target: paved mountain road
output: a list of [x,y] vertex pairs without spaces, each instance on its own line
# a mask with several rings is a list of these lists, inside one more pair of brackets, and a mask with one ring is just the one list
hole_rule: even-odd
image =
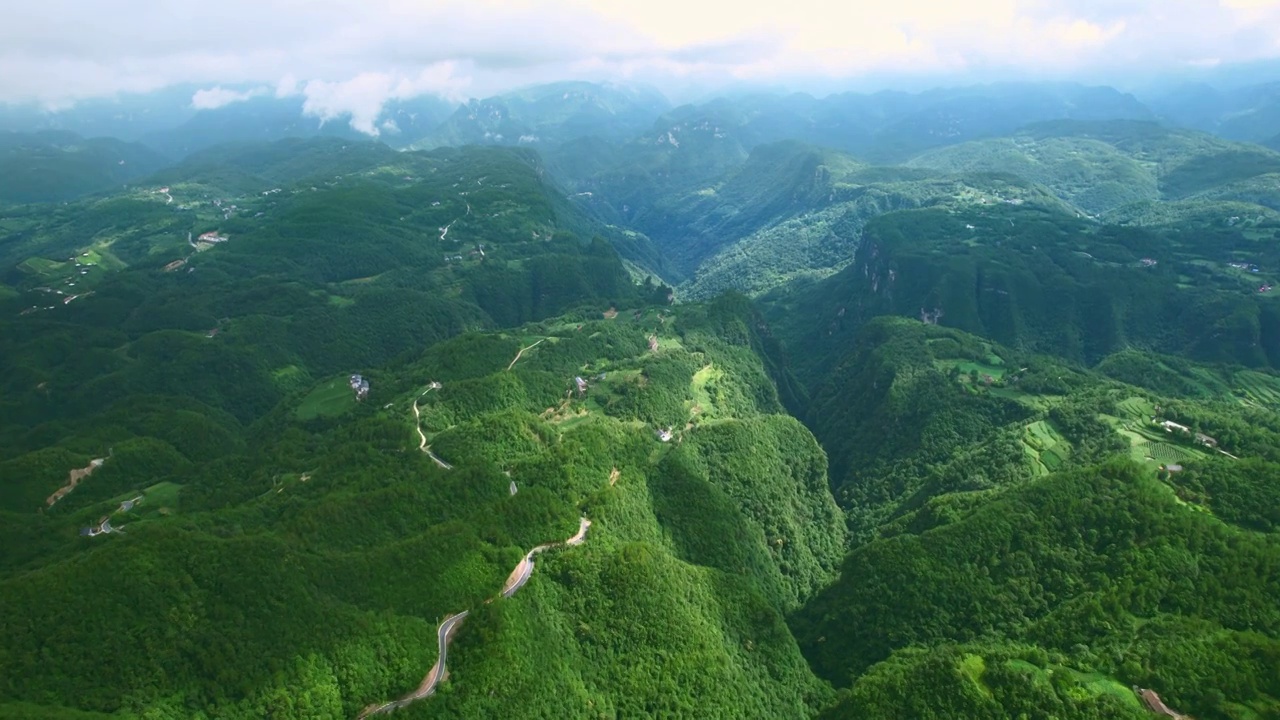
[[[396,700],[379,705],[369,705],[357,716],[358,720],[374,715],[392,712],[433,694],[439,683],[447,673],[447,651],[453,635],[468,615],[470,611],[465,611],[447,617],[438,627],[438,658],[416,690]],[[528,552],[509,576],[500,593],[500,597],[509,598],[525,585],[531,576],[534,567],[533,558],[536,554],[558,546],[575,546],[583,543],[591,521],[584,516],[580,518],[580,527],[574,535],[562,542],[539,545]]]

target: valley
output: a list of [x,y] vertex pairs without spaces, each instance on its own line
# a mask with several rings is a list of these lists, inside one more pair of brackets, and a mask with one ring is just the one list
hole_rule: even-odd
[[911,93],[722,96],[679,106],[640,85],[571,82],[536,86],[453,105],[394,101],[378,141],[338,124],[283,124],[293,101],[264,95],[244,100],[256,121],[219,108],[136,142],[26,133],[0,147],[0,431],[0,718],[708,717],[713,718],[1147,718],[1160,708],[1204,719],[1264,720],[1280,713],[1280,310],[1280,158],[1263,132],[1229,113],[1258,98],[1224,93],[1211,123],[1171,96],[1158,103],[1114,90],[1067,83],[1009,83]]

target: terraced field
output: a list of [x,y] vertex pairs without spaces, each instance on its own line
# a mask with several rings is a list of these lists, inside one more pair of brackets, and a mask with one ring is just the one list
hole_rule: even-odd
[[1029,456],[1036,462],[1039,475],[1046,475],[1059,469],[1070,454],[1070,445],[1052,426],[1048,421],[1041,420],[1027,425],[1023,440],[1024,446]]
[[1272,375],[1250,370],[1236,372],[1233,378],[1237,395],[1243,399],[1246,404],[1258,405],[1270,409],[1280,411],[1280,378]]

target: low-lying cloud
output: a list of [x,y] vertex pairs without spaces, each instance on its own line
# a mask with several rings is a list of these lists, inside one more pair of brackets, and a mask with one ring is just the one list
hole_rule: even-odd
[[241,91],[215,86],[216,87],[195,91],[191,101],[191,107],[198,110],[207,110],[216,109],[269,93],[266,88],[257,88]]
[[906,0],[881,3],[792,0],[782,3],[669,0],[433,0],[224,0],[214,3],[185,0],[129,1],[99,6],[75,0],[43,0],[9,11],[0,33],[0,102],[33,102],[56,108],[83,99],[192,83],[203,88],[190,99],[196,109],[214,109],[261,94],[302,95],[307,112],[326,121],[345,119],[362,132],[379,133],[378,115],[385,102],[427,93],[482,96],[523,84],[558,79],[626,79],[711,86],[728,81],[787,83],[812,79],[844,83],[871,76],[1060,76],[1201,67],[1280,56],[1280,0],[972,0],[959,4]]

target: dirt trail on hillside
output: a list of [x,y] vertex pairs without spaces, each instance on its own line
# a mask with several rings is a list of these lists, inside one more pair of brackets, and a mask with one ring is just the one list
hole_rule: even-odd
[[441,459],[433,453],[430,447],[427,443],[427,439],[420,425],[420,411],[417,403],[429,392],[433,390],[439,390],[442,386],[438,383],[433,381],[423,393],[418,396],[415,400],[412,407],[415,418],[415,428],[420,437],[420,444],[419,449],[430,457],[440,467],[444,469],[452,469],[453,466]]
[[525,351],[529,350],[548,339],[549,338],[543,338],[529,346],[520,348],[516,355],[509,365],[507,371],[511,370],[521,357]]
[[57,502],[71,492],[82,481],[104,464],[105,458],[92,459],[89,464],[83,468],[72,469],[69,473],[67,484],[61,487],[48,497],[46,501],[47,507],[51,507]]

